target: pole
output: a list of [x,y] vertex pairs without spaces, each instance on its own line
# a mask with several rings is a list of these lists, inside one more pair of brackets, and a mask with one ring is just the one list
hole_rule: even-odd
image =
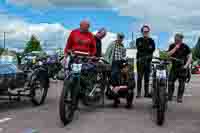
[[6,42],[5,41],[6,32],[4,32],[4,50],[5,48],[6,43],[5,45]]
[[132,31],[132,42],[134,38],[134,33]]

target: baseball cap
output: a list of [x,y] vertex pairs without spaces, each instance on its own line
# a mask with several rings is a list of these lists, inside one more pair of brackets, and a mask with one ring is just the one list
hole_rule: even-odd
[[105,36],[107,32],[105,28],[102,28],[98,30],[97,33],[101,33],[103,37],[104,36]]
[[117,33],[117,37],[121,39],[124,39],[125,37],[126,36],[122,33]]

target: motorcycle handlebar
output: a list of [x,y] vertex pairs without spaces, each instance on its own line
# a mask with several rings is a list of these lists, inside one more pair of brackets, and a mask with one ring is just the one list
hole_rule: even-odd
[[169,64],[173,61],[176,61],[181,63],[184,64],[184,61],[180,59],[178,59],[174,57],[169,57],[168,59],[164,59],[159,57],[153,57],[153,59],[160,60],[158,61],[152,61],[152,64],[160,64],[160,61],[165,62],[163,63],[165,64]]
[[164,64],[168,64],[167,65],[171,63],[171,60],[169,59],[165,59],[158,57],[153,57],[153,59],[159,60],[157,61],[152,61],[152,64],[161,64],[159,63],[164,62]]
[[[84,58],[93,60],[105,62],[103,63],[107,64],[111,64],[103,58],[102,57],[90,56],[89,57],[89,53],[84,52],[70,51],[69,50],[68,55],[72,57]],[[63,58],[67,58],[64,56],[60,58],[60,62]]]
[[176,57],[169,57],[168,59],[164,59],[159,57],[153,57],[153,59],[156,59],[162,61],[170,61],[175,60],[176,61],[183,62],[183,60],[175,58]]

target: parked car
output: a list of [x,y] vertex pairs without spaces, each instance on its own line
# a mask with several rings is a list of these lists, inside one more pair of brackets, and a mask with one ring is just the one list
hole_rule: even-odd
[[192,74],[200,74],[200,60],[196,61],[195,61],[192,66]]

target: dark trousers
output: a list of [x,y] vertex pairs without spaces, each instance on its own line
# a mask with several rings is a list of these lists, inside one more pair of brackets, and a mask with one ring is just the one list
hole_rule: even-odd
[[181,69],[181,67],[173,67],[170,72],[169,78],[168,81],[168,87],[169,99],[172,99],[174,93],[175,87],[175,82],[178,78],[179,83],[177,96],[178,98],[182,98],[184,93],[185,88],[185,84],[187,76],[187,70],[185,69]]
[[120,77],[120,67],[121,61],[113,61],[112,63],[111,78],[111,82],[112,86],[118,86],[119,85]]
[[140,95],[141,95],[142,82],[143,76],[144,78],[144,82],[145,82],[144,84],[145,94],[149,94],[149,78],[151,70],[151,62],[149,61],[144,62],[146,61],[137,61],[137,94]]

